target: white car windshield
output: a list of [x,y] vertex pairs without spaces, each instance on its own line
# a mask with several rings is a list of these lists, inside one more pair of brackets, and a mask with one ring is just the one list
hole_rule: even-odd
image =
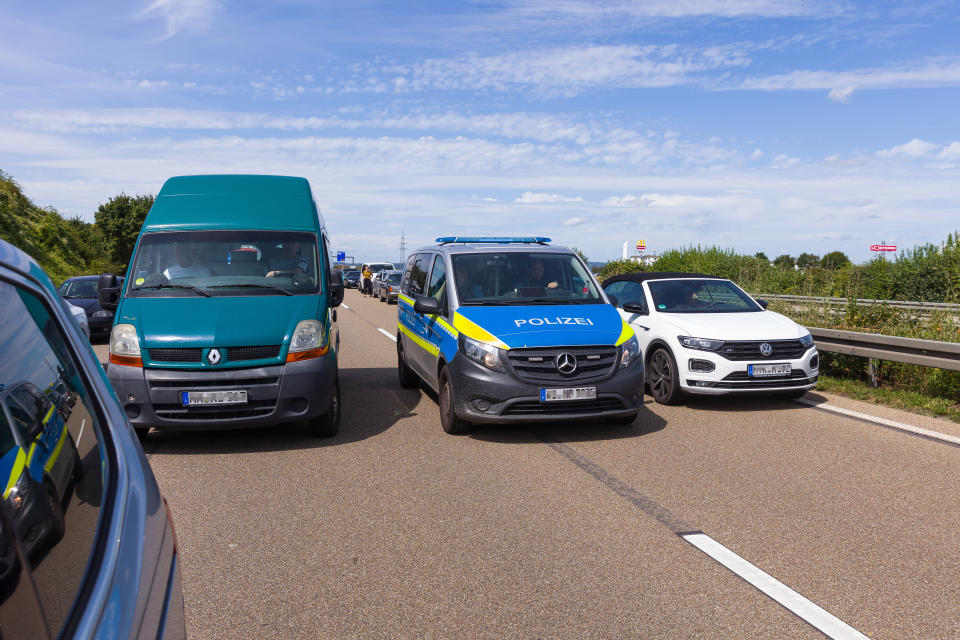
[[454,254],[452,260],[458,297],[461,305],[573,304],[600,304],[604,302],[585,267],[575,255],[564,253],[526,252]]
[[764,311],[752,299],[731,281],[719,279],[686,279],[682,280],[649,280],[647,284],[652,295],[654,307],[658,312],[679,313],[719,313]]

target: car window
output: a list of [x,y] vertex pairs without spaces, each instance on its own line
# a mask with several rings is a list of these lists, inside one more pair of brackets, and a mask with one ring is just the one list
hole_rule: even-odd
[[445,267],[444,257],[438,254],[435,258],[430,280],[427,296],[436,298],[439,302],[443,315],[446,315],[446,299],[445,290],[446,288]]
[[430,266],[429,262],[430,254],[415,254],[412,266],[410,267],[409,284],[409,290],[412,295],[417,296],[423,295],[426,288],[426,282],[428,271]]
[[752,299],[731,281],[715,279],[705,280],[683,279],[679,280],[652,280],[648,282],[655,309],[660,312],[675,313],[719,313],[764,311]]
[[[14,445],[6,456],[23,454],[24,465],[2,465],[8,476],[0,479],[5,487],[4,501],[27,564],[24,568],[32,578],[43,612],[55,637],[65,625],[85,575],[98,530],[106,483],[101,428],[86,387],[71,356],[61,326],[38,297],[7,283],[0,282],[0,381],[16,381],[0,392],[17,426],[34,426],[37,442],[28,442],[14,432]],[[13,637],[4,626],[3,637]],[[26,406],[18,399],[30,399]]]
[[611,284],[605,287],[605,292],[616,297],[618,307],[622,308],[625,303],[634,302],[645,304],[645,297],[642,284],[630,281],[620,281]]

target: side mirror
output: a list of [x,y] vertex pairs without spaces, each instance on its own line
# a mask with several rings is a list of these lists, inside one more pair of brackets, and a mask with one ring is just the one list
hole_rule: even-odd
[[624,303],[623,308],[625,312],[641,315],[648,315],[648,311],[646,307],[642,302],[634,301],[631,301]]
[[343,278],[342,273],[338,270],[331,272],[330,281],[331,306],[335,308],[339,306],[342,302],[345,294],[344,291]]
[[756,299],[756,301],[763,309],[767,309],[768,305],[768,301],[761,299]]
[[413,308],[417,314],[434,315],[438,313],[441,308],[437,299],[432,297],[422,297],[416,301]]
[[120,296],[120,290],[116,275],[104,273],[100,275],[98,283],[98,301],[101,307],[106,310],[113,311],[117,309]]
[[38,419],[32,422],[31,422],[27,429],[27,433],[26,434],[28,442],[31,442],[35,440],[43,433],[44,429],[44,424]]
[[615,295],[607,293],[607,297],[610,302],[610,304],[616,307],[619,307],[619,303],[617,298]]

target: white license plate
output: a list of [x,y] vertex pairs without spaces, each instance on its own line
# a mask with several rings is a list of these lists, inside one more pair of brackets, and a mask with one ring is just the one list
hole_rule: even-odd
[[579,388],[544,388],[540,389],[540,401],[545,402],[575,400],[592,399],[596,398],[596,387],[581,387]]
[[233,405],[238,404],[247,404],[247,390],[221,390],[219,391],[207,391],[181,392],[181,401],[183,406]]
[[792,372],[792,365],[788,363],[786,364],[762,364],[748,365],[748,375],[752,377],[789,376]]

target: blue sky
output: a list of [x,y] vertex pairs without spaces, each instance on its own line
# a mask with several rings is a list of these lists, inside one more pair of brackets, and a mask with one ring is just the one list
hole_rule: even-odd
[[651,251],[700,243],[769,254],[844,251],[857,262],[870,258],[869,244],[884,241],[904,246],[941,241],[960,226],[960,8],[957,2],[867,3],[794,0],[722,0],[436,2],[163,0],[81,3],[0,1],[0,169],[12,175],[35,202],[91,221],[96,207],[118,193],[155,193],[170,175],[229,172],[303,175],[310,180],[337,248],[363,259],[399,260],[399,233],[414,247],[449,234],[538,234],[580,248],[594,261],[619,257],[622,242],[643,239]]

